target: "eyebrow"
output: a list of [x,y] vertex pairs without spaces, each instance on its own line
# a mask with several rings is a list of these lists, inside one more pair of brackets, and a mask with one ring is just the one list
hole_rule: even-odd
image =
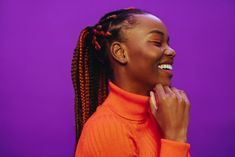
[[150,34],[158,34],[162,36],[164,36],[164,33],[158,30],[153,30],[147,33]]

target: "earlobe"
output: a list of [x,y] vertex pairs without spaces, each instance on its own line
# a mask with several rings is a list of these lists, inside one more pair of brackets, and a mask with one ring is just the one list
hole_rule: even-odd
[[120,42],[113,42],[110,47],[110,51],[113,58],[117,61],[122,64],[126,64],[127,62],[127,56],[125,50],[123,46]]

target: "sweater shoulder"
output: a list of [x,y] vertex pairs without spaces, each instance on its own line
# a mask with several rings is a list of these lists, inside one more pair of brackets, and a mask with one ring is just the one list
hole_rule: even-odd
[[101,105],[100,107],[99,105],[97,109],[87,121],[84,126],[84,129],[88,130],[92,129],[98,129],[100,130],[105,129],[109,127],[114,128],[120,128],[124,129],[126,125],[123,122],[122,118],[117,115],[110,110],[107,106]]
[[103,106],[104,107],[100,106],[96,111],[88,120],[85,124],[83,128],[81,136],[78,143],[77,149],[76,156],[110,156],[110,152],[112,152],[112,156],[114,157],[123,156],[137,156],[137,149],[135,144],[134,143],[131,131],[123,121],[114,113],[107,108]]

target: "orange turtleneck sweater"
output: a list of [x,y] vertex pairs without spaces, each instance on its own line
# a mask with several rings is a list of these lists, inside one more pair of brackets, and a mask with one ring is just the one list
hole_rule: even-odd
[[190,157],[189,150],[191,145],[187,143],[173,141],[161,138],[161,134],[160,129],[150,110],[149,103],[149,97],[135,94],[126,91],[120,88],[110,81],[109,82],[109,87],[110,91],[108,96],[102,105],[98,106],[96,112],[88,119],[83,128],[75,153],[75,157]]

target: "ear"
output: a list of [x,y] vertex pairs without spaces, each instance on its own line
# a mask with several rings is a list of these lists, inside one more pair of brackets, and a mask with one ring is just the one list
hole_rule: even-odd
[[126,64],[128,60],[127,61],[128,57],[127,59],[127,53],[125,49],[123,44],[119,42],[113,42],[110,47],[110,51],[113,58],[117,61],[122,64]]

